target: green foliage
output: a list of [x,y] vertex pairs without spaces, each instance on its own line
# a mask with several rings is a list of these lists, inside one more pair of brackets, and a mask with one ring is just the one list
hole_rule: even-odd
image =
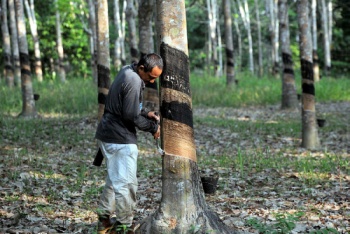
[[267,224],[263,223],[257,219],[255,218],[254,218],[247,220],[247,224],[255,229],[259,231],[259,233],[280,234],[287,234],[295,228],[295,222],[299,220],[304,214],[303,212],[296,212],[298,213],[290,214],[289,213],[285,214],[277,213],[274,215],[276,219],[276,222],[272,224]]

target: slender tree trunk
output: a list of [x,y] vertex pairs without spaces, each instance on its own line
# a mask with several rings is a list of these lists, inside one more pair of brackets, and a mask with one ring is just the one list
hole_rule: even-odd
[[115,41],[114,60],[114,66],[118,69],[123,65],[125,64],[125,42],[124,44],[125,38],[125,13],[124,13],[126,9],[126,0],[123,0],[123,5],[122,16],[120,13],[119,2],[118,0],[114,0],[113,2],[114,8],[114,12],[113,16],[114,24],[115,25],[118,36]]
[[[242,37],[241,32],[239,26],[237,22],[237,20],[233,20],[234,24],[237,35],[238,51],[238,57],[236,61],[237,61],[236,63],[239,71],[241,71],[242,65]],[[235,13],[238,14],[239,14],[239,10],[238,12],[235,2],[233,2],[233,8]]]
[[208,34],[207,51],[207,66],[206,66],[208,70],[207,73],[210,74],[211,72],[212,61],[213,55],[212,35],[213,21],[211,4],[211,0],[207,0],[206,2],[207,4],[208,22]]
[[328,26],[329,22],[328,18],[327,7],[325,1],[326,0],[321,0],[322,18],[323,35],[324,53],[324,63],[325,63],[324,67],[324,71],[327,76],[328,74],[331,69],[331,58],[330,51],[329,24]]
[[315,101],[315,93],[314,80],[312,58],[312,47],[308,15],[309,17],[309,7],[308,0],[298,0],[297,4],[298,22],[300,38],[299,42],[300,54],[301,67],[302,77],[302,147],[310,149],[318,148],[320,144],[319,140],[316,120]]
[[128,31],[129,35],[128,39],[129,39],[130,52],[131,58],[131,62],[138,62],[139,57],[138,52],[137,42],[136,29],[135,19],[137,15],[137,11],[135,10],[134,1],[135,0],[127,0],[126,14],[126,18],[128,25]]
[[95,3],[97,3],[93,0],[88,0],[89,13],[89,17],[90,37],[90,45],[91,63],[92,75],[93,81],[97,84],[98,75],[97,72],[97,41],[96,22],[96,16]]
[[3,45],[4,65],[4,70],[5,78],[7,86],[12,88],[14,85],[14,79],[13,68],[11,58],[11,44],[9,31],[8,27],[7,12],[7,5],[6,0],[2,0],[1,3],[0,10],[1,20],[1,24],[3,40]]
[[264,70],[263,69],[262,48],[261,33],[261,29],[260,14],[258,0],[255,0],[256,15],[257,21],[258,39],[258,74],[259,77],[262,77],[263,75]]
[[15,85],[20,86],[21,84],[21,68],[19,52],[18,31],[17,27],[17,23],[14,0],[8,0],[8,3],[10,15],[10,29],[11,35],[12,55],[12,59],[13,59],[12,63],[14,66],[14,81]]
[[234,53],[232,31],[232,26],[231,9],[231,5],[230,0],[223,0],[224,19],[225,27],[225,34],[226,54],[226,82],[227,86],[230,86],[236,83],[237,83],[235,79],[234,62]]
[[281,109],[293,109],[298,107],[298,101],[296,92],[294,71],[293,66],[292,54],[290,48],[290,37],[289,26],[288,5],[287,0],[279,0],[278,4],[279,12],[278,10],[279,25],[280,41],[282,56],[283,67],[282,80],[282,102]]
[[61,26],[60,13],[58,7],[58,0],[55,0],[56,12],[56,36],[57,48],[58,56],[57,71],[59,79],[63,82],[67,81],[66,80],[66,74],[64,66],[64,52],[62,40]]
[[39,82],[42,82],[43,78],[42,66],[41,59],[41,54],[40,50],[39,39],[37,29],[37,24],[35,16],[34,5],[34,1],[30,0],[30,4],[29,5],[28,0],[24,0],[26,11],[28,16],[31,33],[33,40],[34,44],[35,64],[35,73],[36,77]]
[[110,84],[110,63],[109,40],[109,28],[108,9],[108,5],[107,0],[97,0],[96,11],[97,21],[98,49],[97,60],[98,82],[98,102],[99,106],[98,111],[98,120],[100,121],[104,112],[105,102],[107,94],[108,95]]
[[22,117],[37,117],[37,113],[34,100],[32,83],[30,66],[28,50],[28,45],[26,36],[26,32],[24,16],[24,12],[23,5],[21,0],[15,0],[16,13],[17,17],[18,38],[19,46],[20,57],[21,71],[21,78],[22,100],[22,111],[19,116]]
[[[189,233],[191,229],[195,228],[195,233],[206,233],[210,232],[219,233],[234,233],[230,229],[221,222],[217,214],[213,213],[206,204],[198,170],[194,138],[192,104],[189,77],[190,77],[187,38],[185,0],[157,0],[157,34],[161,41],[160,46],[160,53],[163,58],[165,64],[163,72],[161,76],[161,89],[162,143],[165,153],[163,157],[162,186],[162,196],[159,208],[150,216],[142,221],[137,233],[147,234],[180,233]],[[169,30],[175,28],[177,30]]]
[[238,0],[237,3],[238,3],[238,7],[242,17],[245,27],[247,31],[248,42],[249,46],[249,69],[253,74],[254,72],[254,68],[253,49],[253,45],[251,33],[250,21],[250,17],[248,5],[247,0],[243,0],[243,6],[240,0]]
[[209,52],[211,52],[210,56],[209,57],[209,61],[208,68],[212,67],[213,65],[214,69],[214,76],[218,76],[219,63],[218,56],[218,45],[217,24],[217,7],[216,0],[207,0],[208,18],[209,22],[208,27],[209,25],[209,43],[208,41],[209,48]]
[[318,82],[320,78],[319,73],[319,65],[317,49],[318,49],[317,40],[317,18],[316,14],[317,4],[317,0],[312,0],[311,11],[312,9],[312,26],[313,50],[313,63],[314,77],[314,81],[317,82]]
[[[139,22],[139,45],[140,53],[141,57],[149,53],[154,52],[154,46],[153,33],[152,26],[153,12],[155,1],[153,0],[140,0],[139,4],[138,13],[139,19],[138,17]],[[158,82],[151,83],[147,84],[146,83],[146,87],[144,91],[144,106],[151,110],[159,111],[159,103],[158,86]]]
[[279,73],[279,58],[278,54],[279,44],[278,46],[279,40],[279,35],[278,28],[279,30],[277,3],[278,0],[267,0],[268,5],[267,3],[268,12],[270,16],[270,27],[269,25],[271,43],[271,47],[272,69],[271,69],[273,76],[277,77]]

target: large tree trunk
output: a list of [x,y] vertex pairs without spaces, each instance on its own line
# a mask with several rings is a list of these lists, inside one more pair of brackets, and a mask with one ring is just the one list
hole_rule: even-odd
[[[126,19],[128,23],[128,29],[129,37],[128,37],[130,49],[131,62],[138,62],[139,58],[138,57],[137,38],[136,33],[136,28],[135,19],[137,15],[137,11],[135,10],[134,1],[135,0],[127,0],[127,5],[125,15],[126,13]],[[140,22],[143,23],[145,22]]]
[[35,1],[31,0],[29,5],[28,0],[24,0],[26,10],[28,17],[31,33],[33,39],[34,45],[34,49],[35,61],[34,66],[35,64],[35,73],[36,77],[39,82],[42,82],[43,78],[42,66],[41,59],[41,54],[40,50],[39,39],[37,29],[37,24],[35,16],[34,6],[34,2]]
[[323,37],[324,51],[324,71],[327,76],[328,74],[331,69],[331,59],[330,48],[329,27],[328,23],[329,24],[327,8],[325,1],[326,0],[321,0],[322,18]]
[[318,49],[317,40],[317,18],[316,14],[317,4],[317,0],[312,0],[311,10],[312,12],[312,27],[313,51],[313,62],[314,80],[316,82],[318,82],[320,78],[319,73],[319,65],[317,49]]
[[[152,25],[153,13],[154,6],[155,0],[140,0],[139,4],[138,13],[139,19],[138,17],[139,22],[139,48],[141,57],[149,53],[154,52],[154,45]],[[146,87],[144,91],[144,106],[151,110],[159,111],[159,103],[158,86],[158,82],[151,83],[147,84],[146,83]]]
[[315,92],[313,71],[312,56],[312,47],[308,16],[309,14],[309,8],[308,0],[298,0],[297,12],[298,14],[298,22],[300,34],[299,44],[300,52],[301,67],[302,77],[302,147],[309,149],[313,149],[318,148],[320,144],[318,136],[317,125],[316,121],[315,100]]
[[89,14],[89,23],[90,31],[89,35],[90,39],[90,45],[91,63],[92,75],[93,81],[97,84],[98,75],[97,74],[97,41],[96,22],[96,16],[95,3],[97,3],[93,0],[88,0]]
[[98,120],[100,121],[104,112],[105,102],[107,94],[108,95],[110,84],[110,63],[109,40],[109,28],[108,9],[108,5],[107,0],[97,0],[96,11],[97,21],[98,49],[97,60],[98,82],[98,101],[99,105],[98,112]]
[[56,12],[56,34],[57,50],[58,54],[57,71],[59,79],[63,82],[67,81],[66,80],[66,74],[64,64],[64,52],[62,40],[61,26],[60,13],[58,7],[58,0],[55,0]]
[[255,0],[256,15],[258,35],[258,70],[258,76],[261,77],[263,76],[264,68],[263,70],[262,48],[261,33],[261,29],[260,14],[258,0]]
[[8,27],[7,12],[7,0],[2,0],[0,8],[1,20],[2,35],[3,39],[3,45],[4,65],[4,71],[6,83],[8,87],[13,87],[14,85],[14,79],[13,68],[11,58],[11,47],[10,36]]
[[22,100],[22,111],[19,116],[22,117],[37,117],[37,113],[34,100],[32,83],[30,65],[28,51],[28,47],[26,35],[26,30],[25,26],[24,13],[23,5],[21,0],[15,0],[17,20],[18,35],[19,49],[20,54],[21,74],[21,78]]
[[234,64],[234,56],[233,45],[232,26],[231,9],[231,5],[230,0],[223,0],[224,19],[225,27],[225,34],[226,54],[226,82],[227,86],[230,86],[236,83],[235,77]]
[[189,77],[189,65],[186,24],[185,1],[181,0],[157,0],[157,34],[161,41],[160,46],[160,53],[164,61],[164,68],[161,77],[161,89],[162,143],[165,153],[163,157],[162,186],[162,196],[160,205],[156,212],[141,222],[141,225],[137,232],[144,234],[183,233],[188,233],[191,229],[195,229],[194,233],[232,233],[234,232],[222,223],[217,215],[211,211],[206,204],[198,170],[194,138],[192,104]]
[[290,48],[290,37],[289,26],[288,5],[287,0],[279,0],[278,3],[279,14],[278,12],[279,24],[280,42],[281,48],[283,65],[282,82],[282,102],[281,109],[293,109],[298,107],[298,101],[296,92],[294,71],[293,66],[292,54]]
[[10,26],[11,38],[12,52],[12,56],[14,68],[14,81],[15,85],[20,86],[21,84],[21,68],[19,52],[18,31],[17,27],[17,23],[14,0],[8,0],[8,4],[10,15]]

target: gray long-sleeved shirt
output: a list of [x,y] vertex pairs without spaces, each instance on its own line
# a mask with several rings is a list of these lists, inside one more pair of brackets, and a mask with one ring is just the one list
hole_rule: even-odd
[[144,82],[136,72],[136,64],[132,64],[123,67],[113,82],[108,93],[106,100],[104,114],[98,126],[95,137],[100,140],[107,143],[126,144],[136,144],[137,142],[136,127],[141,130],[154,134],[157,130],[158,126],[154,121],[147,118],[148,111],[142,108],[143,91],[145,87]]

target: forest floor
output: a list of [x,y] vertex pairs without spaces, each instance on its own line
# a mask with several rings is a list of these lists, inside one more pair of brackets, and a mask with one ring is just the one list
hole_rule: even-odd
[[[322,147],[318,150],[307,150],[300,147],[300,132],[278,131],[272,125],[279,123],[300,122],[300,111],[281,111],[278,106],[238,108],[194,108],[194,124],[198,163],[199,167],[204,174],[215,172],[219,174],[219,186],[214,195],[206,194],[206,202],[235,233],[310,233],[350,233],[350,102],[317,103],[317,113],[326,119],[326,127],[317,129]],[[96,127],[96,118],[56,118],[49,116],[43,116],[34,129],[25,129],[7,116],[0,119],[0,128],[2,136],[0,143],[0,233],[95,233],[97,217],[95,211],[106,173],[104,165],[100,168],[91,165],[96,150],[96,146],[93,138]],[[161,196],[161,158],[157,153],[153,138],[149,134],[139,133],[139,165],[138,176],[139,180],[138,203],[134,219],[140,220],[146,217],[158,208]],[[292,224],[292,231],[282,232],[282,228]],[[222,120],[222,125],[213,123]],[[253,123],[261,123],[258,127]]]

